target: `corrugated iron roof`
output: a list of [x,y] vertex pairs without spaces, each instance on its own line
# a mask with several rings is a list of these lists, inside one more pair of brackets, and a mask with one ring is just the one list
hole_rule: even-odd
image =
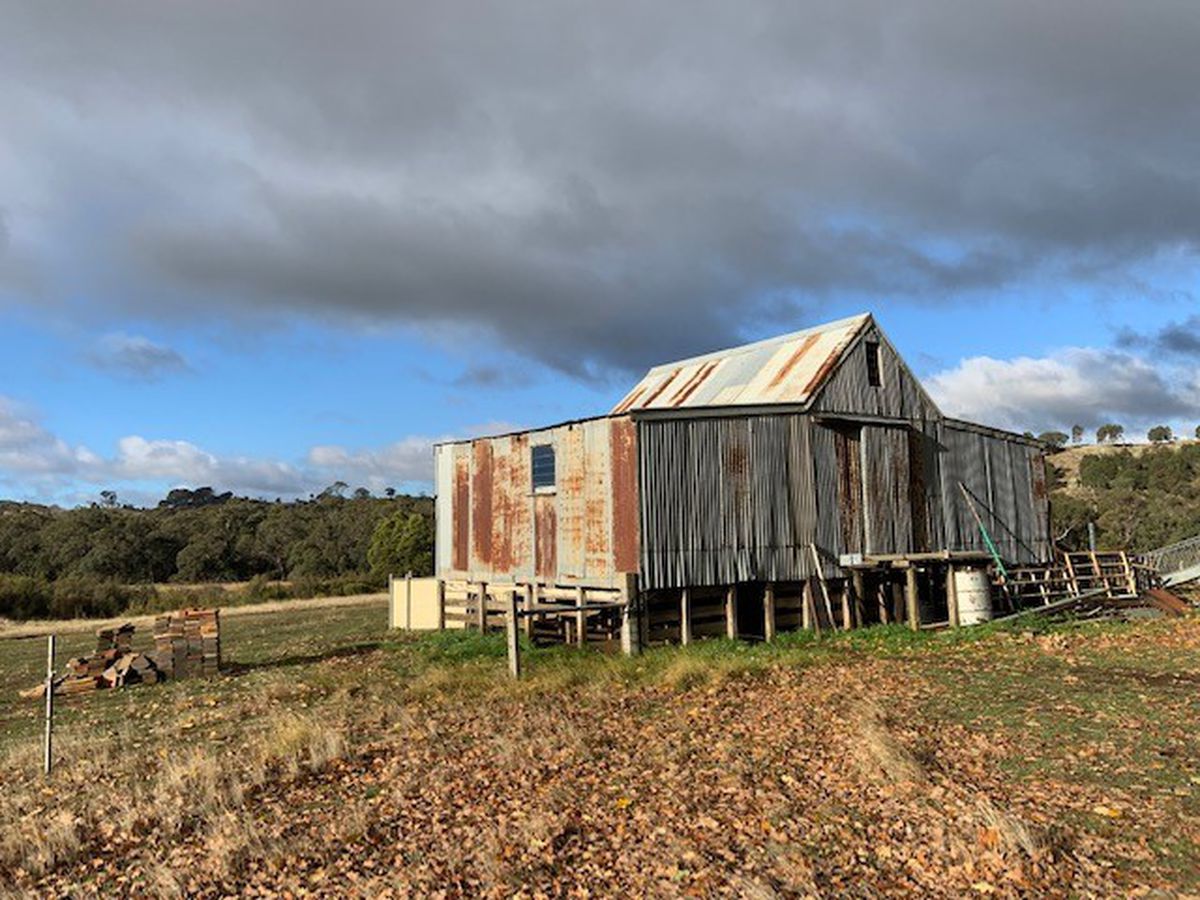
[[613,415],[644,409],[694,408],[698,407],[805,403],[828,377],[842,353],[871,318],[868,313],[788,334],[655,367],[613,408]]

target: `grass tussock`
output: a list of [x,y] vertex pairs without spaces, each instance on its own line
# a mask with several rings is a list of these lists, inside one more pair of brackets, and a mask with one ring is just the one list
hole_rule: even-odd
[[268,771],[274,770],[288,777],[295,777],[305,771],[319,771],[333,761],[342,758],[347,750],[346,738],[341,731],[315,717],[295,714],[284,714],[273,721],[253,748],[255,755]]
[[852,713],[852,721],[857,737],[858,761],[865,775],[875,780],[894,783],[920,784],[926,780],[926,773],[916,758],[890,731],[883,708],[875,700],[863,700]]
[[1019,855],[1035,861],[1041,858],[1046,848],[1031,826],[1015,815],[1001,810],[989,799],[985,796],[980,798],[977,804],[977,813],[980,826],[984,829],[987,843],[995,843],[999,850],[1008,855]]

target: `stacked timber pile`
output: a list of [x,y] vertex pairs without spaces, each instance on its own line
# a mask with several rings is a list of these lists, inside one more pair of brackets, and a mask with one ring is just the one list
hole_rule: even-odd
[[[72,658],[67,663],[65,672],[54,679],[54,694],[68,695],[91,692],[99,689],[123,687],[141,683],[156,683],[164,677],[151,657],[143,653],[132,651],[133,624],[127,623],[115,628],[98,629],[96,651],[89,656]],[[24,697],[44,697],[45,685],[40,684],[20,693]]]
[[220,674],[220,643],[219,612],[215,609],[185,609],[158,616],[155,621],[155,660],[159,669],[172,678],[211,677]]

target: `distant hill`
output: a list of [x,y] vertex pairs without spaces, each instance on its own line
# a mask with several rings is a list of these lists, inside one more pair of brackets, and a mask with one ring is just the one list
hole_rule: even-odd
[[1136,457],[1144,453],[1163,449],[1177,450],[1200,443],[1194,440],[1178,440],[1167,444],[1134,443],[1120,444],[1086,444],[1071,446],[1049,456],[1048,460],[1059,470],[1062,483],[1061,487],[1068,490],[1080,488],[1079,477],[1082,460],[1094,457],[1112,456],[1127,452]]
[[1054,534],[1066,547],[1078,549],[1085,546],[1087,521],[1096,522],[1099,544],[1103,549],[1125,549],[1141,552],[1200,533],[1200,442],[1189,440],[1165,444],[1089,445],[1071,447],[1048,457],[1055,485],[1051,498]]

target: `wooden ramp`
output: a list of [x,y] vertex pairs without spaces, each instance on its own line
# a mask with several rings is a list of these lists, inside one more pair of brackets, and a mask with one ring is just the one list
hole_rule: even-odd
[[1019,608],[1046,606],[1065,600],[1085,596],[1095,596],[1113,600],[1138,598],[1149,585],[1149,571],[1124,551],[1082,551],[1059,554],[1052,565],[1010,569],[1003,585],[1014,605]]

